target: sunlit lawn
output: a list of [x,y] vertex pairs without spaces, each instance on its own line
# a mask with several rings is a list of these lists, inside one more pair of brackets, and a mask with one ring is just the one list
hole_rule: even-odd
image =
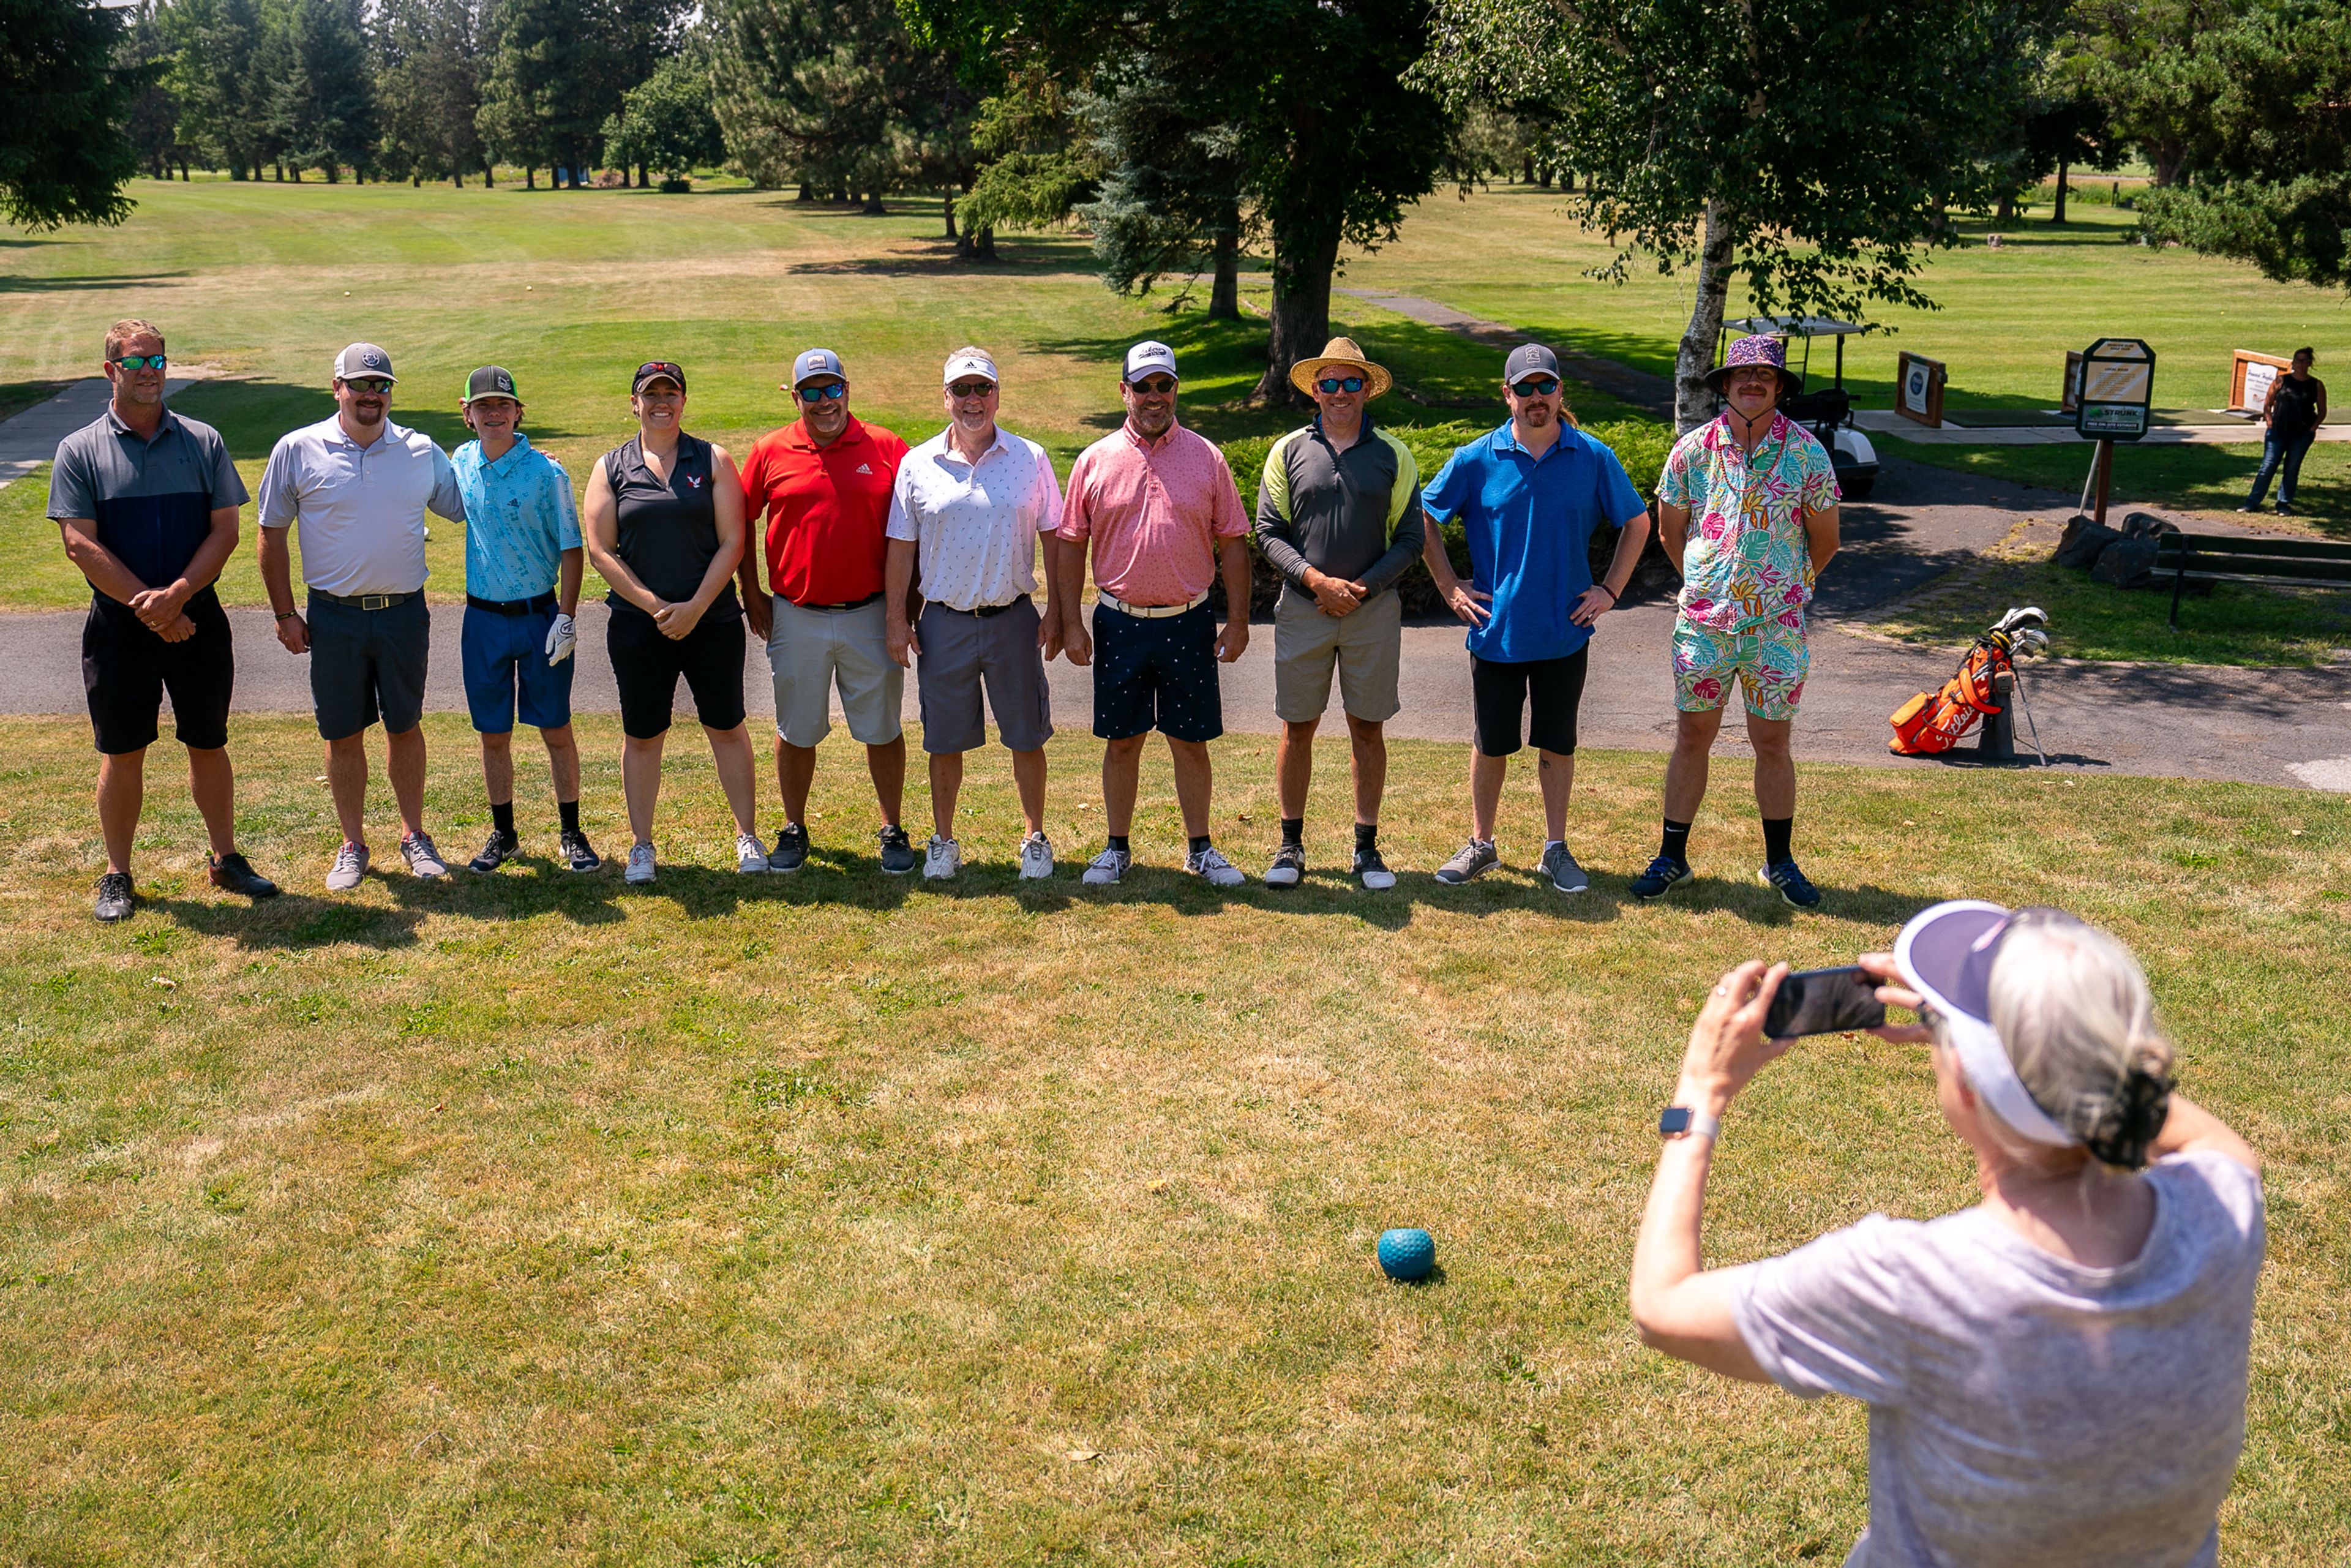
[[[1808,768],[1798,845],[1830,902],[1799,918],[1755,888],[1752,811],[1728,767],[1694,845],[1702,880],[1661,908],[1623,895],[1652,846],[1659,758],[1586,754],[1573,828],[1595,890],[1562,901],[1521,871],[1538,846],[1531,778],[1514,779],[1501,835],[1511,871],[1460,891],[1429,882],[1462,819],[1459,747],[1398,743],[1386,837],[1405,881],[1385,896],[1345,885],[1343,779],[1326,758],[1310,819],[1310,884],[1219,895],[1183,878],[1164,761],[1147,766],[1135,877],[1113,893],[1080,893],[1073,871],[1100,832],[1094,746],[1072,731],[1052,745],[1058,879],[1025,888],[1008,863],[1018,824],[999,757],[975,763],[963,840],[978,863],[946,891],[880,874],[862,768],[838,738],[819,767],[816,864],[797,878],[737,878],[705,748],[679,734],[650,891],[529,862],[494,879],[319,891],[332,833],[314,734],[302,720],[240,719],[243,841],[289,893],[256,910],[204,889],[185,789],[161,747],[140,863],[148,905],[119,929],[88,920],[98,857],[78,720],[0,720],[0,1552],[24,1563],[1754,1563],[1838,1561],[1865,1519],[1863,1412],[1719,1383],[1641,1350],[1622,1304],[1632,1234],[1693,993],[1743,956],[1838,962],[1941,895],[2056,901],[2112,926],[2142,954],[2182,1049],[2185,1086],[2251,1135],[2268,1163],[2270,1229],[2245,1462],[2222,1519],[2229,1562],[2310,1565],[2351,1551],[2346,1455],[2351,1074],[2339,997],[2351,954],[2351,835],[2338,798],[2232,785]],[[1807,1042],[1740,1103],[1723,1148],[1709,1236],[1714,1261],[1761,1256],[1872,1209],[1922,1216],[1968,1202],[1971,1185],[1915,1051],[1834,1036]],[[1219,741],[1216,834],[1255,868],[1273,837],[1270,741]],[[486,825],[463,720],[432,717],[430,818],[446,850],[467,853]],[[608,852],[622,848],[614,726],[583,719],[589,827]],[[1372,1239],[1401,1222],[1437,1233],[1443,1280],[1406,1290],[1376,1276]],[[550,848],[552,816],[528,768],[520,810],[534,856]]]

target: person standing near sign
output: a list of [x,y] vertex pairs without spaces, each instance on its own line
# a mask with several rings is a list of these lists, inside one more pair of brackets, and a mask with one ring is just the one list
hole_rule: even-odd
[[2263,456],[2246,502],[2237,508],[2240,512],[2258,512],[2273,475],[2279,476],[2276,514],[2294,515],[2300,466],[2328,412],[2325,384],[2312,374],[2315,352],[2306,346],[2294,351],[2288,374],[2275,378],[2264,401],[2262,417],[2266,429]]

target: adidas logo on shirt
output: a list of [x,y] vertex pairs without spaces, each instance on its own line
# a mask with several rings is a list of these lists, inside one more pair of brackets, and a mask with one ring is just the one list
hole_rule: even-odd
[[856,472],[862,475],[871,475],[872,471],[869,464],[860,463]]

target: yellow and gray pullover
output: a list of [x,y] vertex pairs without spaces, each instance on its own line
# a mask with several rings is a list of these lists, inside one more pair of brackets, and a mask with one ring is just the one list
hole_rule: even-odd
[[1256,515],[1256,536],[1264,557],[1301,593],[1307,567],[1363,585],[1374,594],[1391,587],[1421,554],[1425,534],[1416,463],[1402,441],[1374,425],[1367,415],[1360,437],[1343,452],[1336,451],[1323,435],[1319,420],[1276,441],[1264,464]]

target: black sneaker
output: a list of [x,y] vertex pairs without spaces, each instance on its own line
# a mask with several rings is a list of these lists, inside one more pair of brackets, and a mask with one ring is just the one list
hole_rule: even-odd
[[208,879],[214,887],[256,900],[276,896],[279,891],[277,884],[256,873],[241,852],[233,852],[208,861]]
[[910,873],[919,862],[920,858],[902,825],[885,825],[878,833],[882,869],[887,873],[899,875]]
[[1694,873],[1687,862],[1662,854],[1653,859],[1646,870],[1630,883],[1630,893],[1645,901],[1657,898],[1677,885],[1692,878]]
[[563,831],[559,841],[559,852],[571,872],[581,873],[592,873],[600,869],[603,862],[582,831],[575,829]]
[[809,836],[803,825],[791,823],[779,832],[768,859],[770,873],[791,873],[799,871],[805,862],[810,848]]
[[1785,902],[1794,907],[1809,909],[1817,906],[1823,897],[1792,859],[1772,863],[1758,871],[1759,882],[1777,889]]
[[1285,842],[1279,847],[1264,876],[1264,883],[1270,887],[1296,886],[1301,880],[1306,865],[1302,845]]
[[1376,847],[1357,849],[1354,854],[1353,871],[1366,890],[1382,891],[1392,889],[1395,884],[1395,874],[1388,868]]
[[476,874],[487,874],[495,872],[507,860],[518,852],[518,840],[515,834],[502,831],[493,827],[482,851],[469,862],[467,870]]
[[2296,509],[2291,503],[2280,502],[2275,505],[2275,516],[2294,516],[2297,515]]
[[132,878],[130,873],[110,872],[102,875],[98,884],[94,908],[95,918],[103,923],[116,923],[128,918],[133,912],[136,903]]

